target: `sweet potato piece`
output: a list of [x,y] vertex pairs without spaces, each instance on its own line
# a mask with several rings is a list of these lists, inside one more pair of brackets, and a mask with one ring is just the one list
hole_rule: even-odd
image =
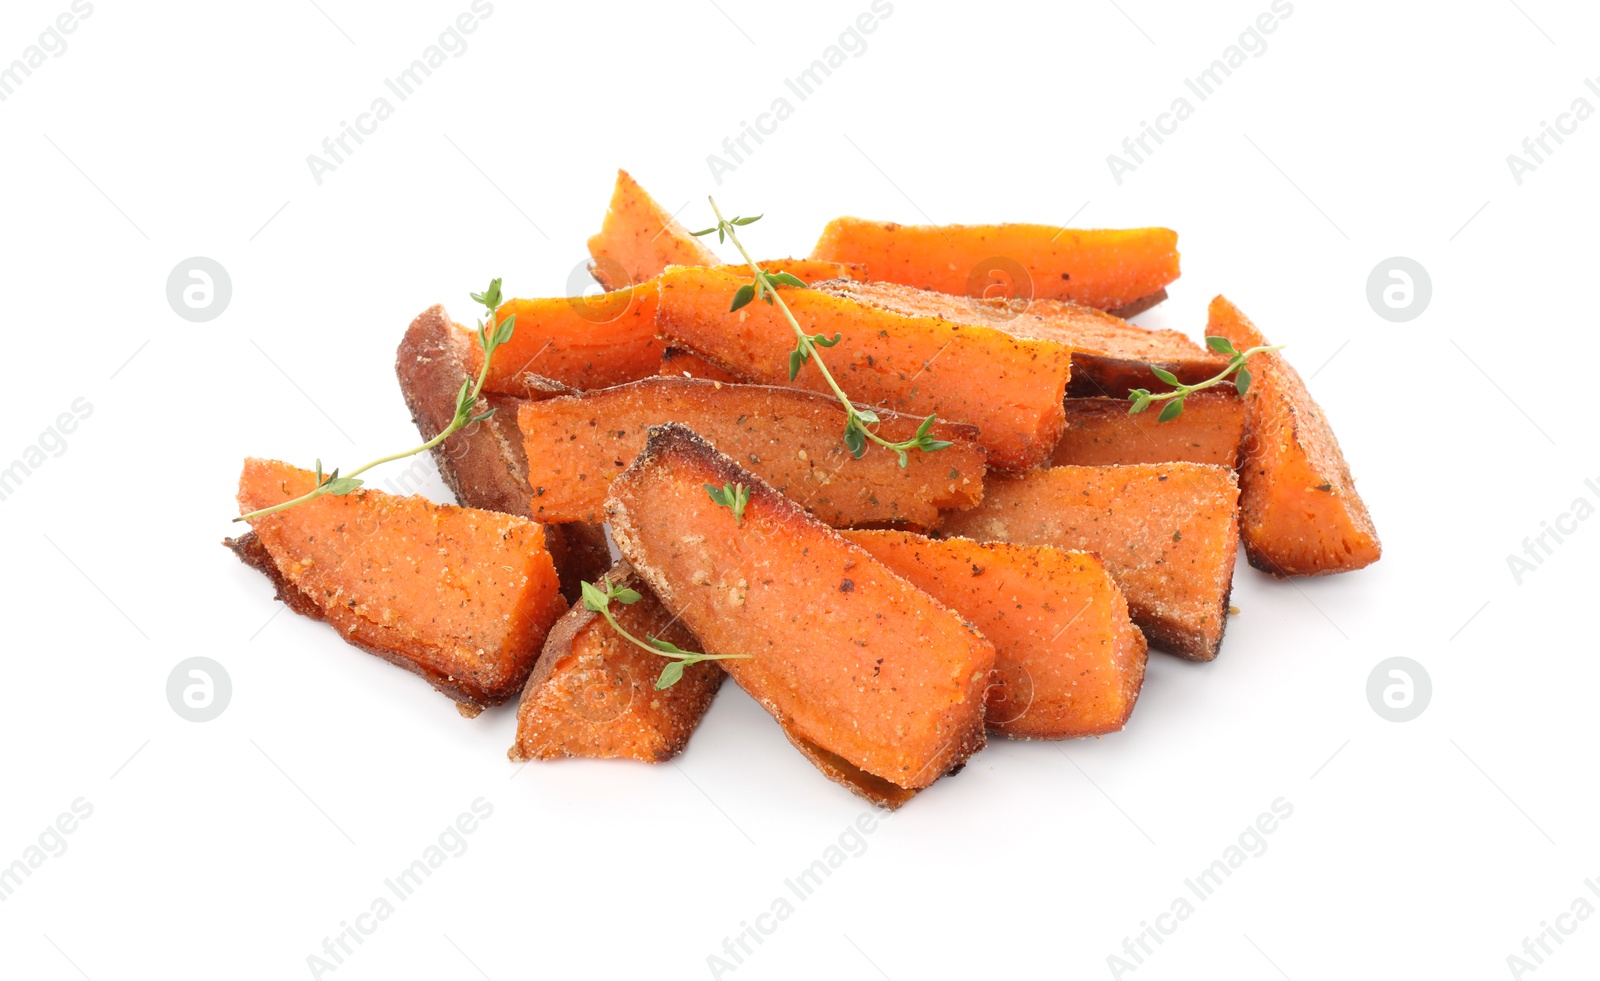
[[1003,543],[979,543],[963,538],[936,540],[905,532],[852,530],[842,534],[922,590],[971,621],[996,647],[996,663],[987,699],[987,728],[1013,737],[1057,739],[1109,733],[1124,727],[1142,686],[1147,656],[1145,636],[1130,622],[1126,600],[1098,557],[1087,552]]
[[[1052,342],[1021,340],[993,329],[875,309],[829,291],[825,288],[785,289],[782,294],[805,331],[830,336],[842,332],[843,341],[824,352],[827,365],[843,389],[856,404],[976,424],[992,466],[1018,471],[1044,462],[1060,435],[1064,421],[1061,401],[1071,369],[1071,349]],[[795,344],[793,331],[775,306],[756,301],[733,313],[728,310],[742,279],[712,270],[676,268],[662,275],[657,328],[674,345],[689,347],[715,363],[757,383],[794,386],[827,393],[827,383],[814,365],[806,365],[793,383],[788,376],[789,354]]]
[[[565,390],[584,390],[609,387],[656,375],[665,349],[656,336],[657,281],[652,279],[597,295],[508,300],[497,309],[496,323],[515,313],[516,325],[512,340],[498,349],[483,391],[538,399]],[[768,271],[788,271],[806,281],[849,275],[845,264],[807,260],[779,259],[761,263]],[[468,364],[474,375],[482,368],[482,346],[474,334],[467,332],[471,349]],[[715,268],[746,281],[751,277],[747,265],[726,265]]]
[[667,347],[663,351],[658,375],[669,377],[685,377],[724,382],[741,383],[745,381],[734,373],[708,361],[692,351],[686,349]]
[[998,297],[968,297],[912,288],[894,283],[870,282],[822,285],[823,290],[872,306],[909,316],[930,317],[994,328],[1022,339],[1054,342],[1072,348],[1071,395],[1124,397],[1130,388],[1164,389],[1151,370],[1152,363],[1173,372],[1182,382],[1196,383],[1214,375],[1226,367],[1227,358],[1212,353],[1175,330],[1147,330],[1111,314],[1076,303],[1043,299],[1021,300]]
[[[984,694],[994,659],[994,646],[958,617],[682,426],[671,423],[651,429],[644,452],[613,484],[608,509],[613,534],[623,555],[668,607],[680,615],[710,653],[741,653],[751,657],[720,662],[734,680],[779,721],[788,737],[814,760],[838,756],[838,765],[821,767],[836,777],[858,769],[906,790],[923,789],[984,745]],[[742,519],[710,499],[705,484],[746,483],[751,491]],[[870,795],[868,781],[850,778],[849,786]]]
[[1143,630],[1151,645],[1196,661],[1215,658],[1224,632],[1238,540],[1237,512],[1238,489],[1234,473],[1227,468],[1187,462],[1100,467],[1056,467],[1013,478],[991,476],[979,508],[948,514],[941,531],[978,540],[1048,545],[1097,552],[1125,595],[1135,624]]
[[[1332,574],[1361,568],[1381,558],[1381,543],[1330,425],[1295,369],[1276,351],[1252,357],[1249,364],[1254,379],[1246,397],[1247,416],[1240,462],[1241,530],[1248,560],[1257,568],[1277,576]],[[1227,337],[1239,351],[1268,343],[1247,317],[1220,295],[1210,304],[1208,334]]]
[[[321,617],[361,647],[386,651],[385,658],[424,676],[452,697],[475,706],[500,704],[521,689],[551,626],[564,610],[554,565],[544,545],[543,527],[526,519],[484,510],[434,504],[420,497],[402,497],[364,488],[344,496],[325,496],[278,513],[253,519],[253,529],[283,579],[321,608]],[[239,501],[242,513],[271,507],[310,491],[316,484],[315,474],[275,461],[248,459],[240,478]]]
[[592,259],[590,273],[607,290],[623,289],[657,276],[669,265],[715,265],[720,261],[715,254],[662,207],[625,171],[619,169],[613,194],[600,231],[587,241]]
[[[477,412],[494,406],[495,415],[456,433],[431,451],[441,475],[461,505],[529,517],[531,492],[525,479],[527,464],[517,418],[518,400],[494,394],[480,401]],[[415,318],[404,336],[396,355],[396,371],[405,400],[424,441],[433,438],[453,421],[457,393],[468,378],[469,333],[453,324],[442,306],[436,305]],[[581,581],[593,579],[611,565],[611,555],[601,525],[568,524],[546,528],[545,540],[561,579],[563,595],[570,603],[579,597]]]
[[[981,498],[984,452],[971,425],[937,423],[931,435],[955,443],[941,452],[908,454],[908,467],[901,468],[893,454],[878,451],[853,460],[843,442],[845,411],[835,398],[795,389],[659,377],[575,396],[522,404],[519,416],[534,494],[532,515],[539,521],[600,521],[611,481],[644,448],[648,426],[668,422],[682,422],[828,524],[836,527],[893,522],[932,527],[940,509],[971,508]],[[879,432],[896,441],[912,438],[922,420],[884,411]]]
[[[522,693],[518,711],[516,741],[507,755],[517,761],[566,757],[625,758],[654,763],[665,762],[682,751],[721,685],[726,673],[710,660],[688,667],[679,682],[659,692],[653,686],[666,660],[622,639],[601,616],[578,602],[556,623],[545,643],[543,652]],[[625,563],[619,563],[608,574],[612,583],[640,591],[642,598],[632,605],[616,604],[613,611],[622,627],[638,637],[658,637],[686,650],[699,650],[699,640],[662,605]]]
[[1174,462],[1189,462],[1234,467],[1238,456],[1245,420],[1245,404],[1230,385],[1201,391],[1187,397],[1183,413],[1177,419],[1158,423],[1159,407],[1137,415],[1129,415],[1130,401],[1101,398],[1068,398],[1064,403],[1067,421],[1066,432],[1054,451],[1052,465],[1105,465]]
[[1003,290],[1006,295],[1068,300],[1105,310],[1123,309],[1162,291],[1180,275],[1176,232],[1161,228],[1117,230],[1067,230],[1047,225],[1015,224],[917,226],[842,217],[829,222],[812,253],[813,258],[862,264],[869,278],[953,294],[988,296]]

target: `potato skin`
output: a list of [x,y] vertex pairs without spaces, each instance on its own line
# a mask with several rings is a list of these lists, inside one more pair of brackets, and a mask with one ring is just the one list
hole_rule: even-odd
[[[590,611],[580,600],[556,623],[524,688],[519,705],[516,740],[508,755],[514,761],[571,757],[631,759],[651,763],[666,762],[682,751],[721,685],[726,674],[714,661],[688,666],[679,682],[658,692],[653,683],[669,660],[641,649],[618,635],[600,614]],[[640,591],[641,599],[632,605],[614,604],[613,614],[624,628],[639,638],[659,637],[685,650],[700,650],[700,641],[668,611],[624,561],[606,573],[611,583]]]
[[[455,433],[431,451],[443,478],[462,505],[534,518],[529,504],[532,493],[526,481],[526,461],[523,438],[517,423],[518,399],[492,395],[480,401],[477,411],[495,407],[495,415]],[[415,318],[404,335],[396,355],[396,373],[406,402],[422,439],[431,439],[450,425],[454,417],[456,397],[463,382],[469,380],[470,335],[452,322],[441,305],[435,305]],[[554,525],[546,527],[546,541],[561,580],[563,597],[572,603],[580,594],[580,582],[599,576],[611,563],[610,551],[599,525]]]

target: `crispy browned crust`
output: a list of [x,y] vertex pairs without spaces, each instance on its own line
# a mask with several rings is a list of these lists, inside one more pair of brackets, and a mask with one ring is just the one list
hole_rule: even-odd
[[[456,433],[431,451],[443,478],[461,505],[532,518],[523,436],[517,425],[518,398],[493,394],[480,401],[479,411],[493,406],[495,414]],[[406,402],[423,440],[431,439],[451,424],[460,387],[468,378],[466,333],[455,326],[442,305],[435,305],[412,320],[396,353],[396,373]],[[600,526],[546,526],[546,542],[560,578],[563,596],[571,603],[580,595],[580,581],[591,580],[610,566],[610,554]]]
[[[514,761],[567,757],[626,758],[653,763],[667,762],[684,749],[726,676],[714,660],[687,667],[680,681],[661,692],[652,684],[665,660],[637,649],[618,636],[611,648],[596,655],[591,648],[584,664],[566,664],[580,635],[597,627],[609,630],[599,616],[579,601],[552,627],[538,661],[523,690],[519,707],[517,737],[507,756]],[[684,625],[670,615],[626,562],[619,562],[605,575],[612,583],[641,591],[641,601],[615,610],[619,622],[635,636],[659,636],[689,651],[701,646]],[[570,687],[575,683],[584,686],[575,700]],[[551,687],[569,685],[565,692]]]
[[[502,704],[514,696],[522,687],[520,679],[502,689],[487,690],[465,679],[449,677],[419,664],[398,652],[364,643],[353,639],[341,631],[341,638],[350,645],[424,678],[437,690],[467,707],[461,712],[466,718],[474,717],[481,708]],[[226,539],[222,542],[245,564],[265,575],[273,585],[277,598],[293,612],[314,620],[327,622],[321,606],[284,576],[254,531],[235,538]]]
[[1075,350],[1072,357],[1073,372],[1067,388],[1068,398],[1103,397],[1126,400],[1131,389],[1141,388],[1154,392],[1170,391],[1171,387],[1159,379],[1152,369],[1158,367],[1171,372],[1184,384],[1196,384],[1214,376],[1226,367],[1227,359],[1200,355],[1190,358],[1156,358],[1146,361]]
[[[866,799],[894,809],[943,775],[959,771],[972,754],[983,748],[986,738],[981,709],[982,697],[980,692],[973,694],[980,709],[973,715],[972,725],[956,730],[922,770],[896,782],[874,775],[818,745],[796,728],[796,723],[775,703],[752,692],[757,701],[777,720],[791,742],[828,777]],[[638,474],[656,466],[688,465],[696,468],[696,480],[707,478],[707,483],[742,483],[751,488],[747,516],[769,509],[776,524],[819,530],[830,535],[836,534],[757,476],[747,472],[684,425],[669,423],[651,427],[645,447],[629,469],[629,474]],[[672,587],[661,570],[639,560],[640,550],[632,540],[633,523],[624,504],[613,494],[608,509],[617,543],[637,571],[667,606],[681,613],[673,599]],[[859,552],[862,561],[882,565],[857,546],[841,539],[841,546]],[[884,566],[885,577],[905,581]],[[945,609],[929,597],[934,608]],[[965,628],[980,636],[968,623]]]
[[1121,307],[1107,312],[1115,316],[1127,319],[1154,307],[1168,298],[1168,291],[1163,287],[1157,292],[1133,301]]

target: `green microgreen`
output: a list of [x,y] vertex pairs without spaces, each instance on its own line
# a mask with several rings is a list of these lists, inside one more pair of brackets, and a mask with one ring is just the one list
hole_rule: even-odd
[[789,379],[795,380],[804,366],[813,361],[827,385],[846,410],[844,441],[853,458],[860,459],[872,442],[896,453],[900,467],[908,467],[910,451],[936,452],[952,445],[950,441],[936,439],[930,434],[937,417],[931,415],[924,420],[912,438],[896,442],[882,437],[871,428],[881,421],[872,409],[858,409],[844,392],[823,360],[819,349],[834,347],[842,340],[842,334],[835,333],[831,339],[823,334],[808,334],[801,326],[778,289],[779,285],[800,289],[809,288],[804,281],[790,273],[766,271],[752,257],[735,234],[735,228],[751,224],[763,216],[725,218],[714,200],[708,198],[718,224],[691,234],[701,237],[716,232],[720,241],[731,241],[750,267],[753,278],[735,292],[730,311],[736,311],[759,298],[780,310],[794,332],[797,342],[788,359]]
[[725,483],[721,489],[710,483],[703,485],[711,500],[720,506],[727,507],[734,515],[737,526],[742,526],[742,520],[750,498],[750,487],[743,483]]
[[638,638],[620,625],[611,609],[612,601],[630,606],[643,598],[637,590],[613,584],[608,576],[603,576],[597,583],[581,582],[582,602],[585,608],[601,615],[620,636],[642,649],[669,659],[655,683],[655,690],[667,689],[681,679],[686,668],[705,660],[746,659],[751,655],[739,654],[708,654],[682,650],[671,642],[656,637]]
[[472,300],[486,308],[487,318],[478,322],[477,334],[484,351],[483,365],[475,381],[471,378],[464,380],[455,400],[455,411],[451,423],[431,439],[414,448],[375,459],[341,476],[338,468],[324,476],[320,459],[316,463],[316,485],[312,491],[286,502],[239,516],[233,521],[246,521],[283,511],[322,496],[343,496],[351,493],[365,483],[357,477],[373,468],[430,450],[461,429],[489,418],[497,411],[492,407],[482,412],[475,412],[495,351],[513,337],[515,323],[515,313],[496,323],[497,312],[502,300],[501,279],[495,278],[483,293],[470,293]]
[[1248,391],[1254,378],[1246,367],[1247,359],[1257,354],[1281,350],[1283,345],[1254,347],[1242,352],[1237,350],[1228,338],[1220,336],[1208,336],[1205,340],[1210,351],[1231,356],[1227,366],[1215,376],[1192,385],[1183,383],[1172,372],[1155,365],[1150,366],[1152,374],[1161,382],[1172,387],[1171,391],[1153,394],[1145,388],[1130,389],[1128,398],[1131,402],[1128,414],[1139,414],[1156,402],[1166,402],[1158,416],[1158,423],[1168,422],[1179,417],[1184,410],[1184,400],[1192,393],[1218,385],[1232,378],[1237,393],[1243,397]]

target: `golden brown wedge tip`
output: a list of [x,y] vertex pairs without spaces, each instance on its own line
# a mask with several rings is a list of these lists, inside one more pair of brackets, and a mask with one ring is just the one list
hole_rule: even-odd
[[[865,305],[822,288],[782,288],[781,294],[807,334],[842,335],[841,343],[823,350],[823,358],[840,386],[855,404],[976,425],[992,466],[1014,472],[1044,463],[1061,434],[1064,418],[1061,403],[1071,371],[1071,349],[1053,342],[1018,339],[998,330],[926,317],[910,317]],[[793,330],[776,306],[757,301],[730,313],[731,300],[745,279],[713,270],[676,268],[663,274],[656,328],[673,346],[686,347],[730,371],[759,384],[794,386],[825,393],[830,390],[815,364],[804,365],[791,383],[788,357],[796,342]]]
[[1052,465],[1106,465],[1173,462],[1189,462],[1234,467],[1242,440],[1246,407],[1232,386],[1221,386],[1188,395],[1182,415],[1165,422],[1158,422],[1159,410],[1130,415],[1131,402],[1121,399],[1095,398],[1068,398],[1064,404],[1067,419],[1066,432],[1053,453]]
[[[1330,425],[1295,369],[1277,351],[1252,356],[1248,366],[1254,377],[1246,397],[1247,415],[1240,465],[1241,529],[1247,556],[1253,566],[1277,576],[1332,574],[1361,568],[1381,558],[1381,543]],[[1207,334],[1227,337],[1239,351],[1268,343],[1247,317],[1226,298],[1219,296],[1211,302]]]
[[1226,367],[1228,358],[1212,353],[1177,331],[1146,329],[1098,309],[1071,302],[1039,298],[973,297],[948,294],[883,282],[826,283],[818,288],[871,306],[909,316],[930,317],[993,328],[1025,340],[1051,341],[1072,348],[1072,375],[1068,395],[1124,397],[1132,387],[1160,391],[1164,387],[1152,372],[1152,366],[1165,368],[1185,383],[1197,383],[1213,376]]
[[1133,620],[1144,632],[1151,645],[1196,661],[1215,658],[1224,632],[1238,540],[1238,484],[1229,468],[1187,463],[1167,463],[1101,467],[1056,467],[1016,477],[990,476],[982,503],[973,510],[948,514],[941,531],[982,541],[1001,541],[1097,552],[1126,597]]
[[846,531],[844,535],[919,588],[972,622],[996,646],[996,663],[987,698],[987,728],[1011,737],[1054,739],[1104,734],[1122,729],[1132,711],[1142,685],[1147,657],[1145,637],[1131,622],[1126,601],[1099,558],[1091,553],[1005,543],[979,543],[963,538],[936,540],[900,531]]
[[608,290],[624,288],[655,277],[670,265],[715,265],[721,260],[660,205],[625,171],[619,169],[612,197],[600,231],[587,241],[592,260],[590,267],[592,276]]
[[[961,764],[984,744],[984,698],[995,649],[974,628],[681,425],[652,427],[644,452],[613,484],[608,510],[616,545],[635,570],[700,639],[707,654],[748,654],[749,658],[720,662],[737,683],[778,720],[789,738],[828,773],[872,799],[887,797],[854,769],[906,790],[921,789]],[[712,500],[705,485],[744,484],[750,491],[742,516]]]
[[[276,568],[280,595],[286,586],[300,592],[346,640],[424,677],[452,698],[476,706],[496,705],[514,696],[526,679],[550,628],[565,609],[552,559],[545,548],[543,527],[527,519],[494,512],[432,503],[420,497],[402,497],[364,488],[343,496],[326,495],[277,513],[251,519],[252,529]],[[272,507],[308,493],[317,486],[317,475],[276,461],[248,459],[241,474],[238,498],[242,514]]]
[[[565,757],[621,758],[653,763],[666,762],[682,751],[726,676],[714,662],[704,661],[687,667],[678,682],[658,692],[654,685],[666,660],[625,640],[599,615],[579,601],[555,624],[546,640],[541,657],[524,687],[518,711],[516,740],[508,755],[516,761]],[[700,650],[700,641],[662,605],[625,563],[620,563],[607,574],[611,583],[638,591],[642,598],[633,604],[613,604],[613,614],[624,629],[638,637],[658,637],[686,650]]]
[[[645,446],[647,427],[669,421],[685,424],[827,524],[838,527],[899,522],[926,528],[937,523],[940,510],[973,507],[981,497],[986,457],[972,426],[938,422],[930,434],[953,445],[934,453],[910,453],[903,469],[891,452],[872,452],[853,460],[843,441],[845,410],[835,398],[796,389],[658,377],[618,387],[521,405],[517,422],[524,435],[534,518],[543,522],[602,521],[608,486]],[[922,420],[883,411],[879,433],[895,441],[912,438]]]
[[951,294],[989,296],[1003,290],[1005,295],[1068,300],[1105,310],[1144,309],[1180,275],[1176,233],[1168,229],[1078,230],[1034,224],[946,225],[906,225],[841,216],[828,224],[812,253],[813,258],[862,264],[871,280],[884,281]]
[[[517,399],[489,394],[475,410],[496,409],[494,415],[453,434],[430,452],[441,476],[460,505],[528,517],[531,513],[522,435],[517,426]],[[418,316],[407,329],[396,355],[396,372],[403,395],[422,439],[429,440],[451,425],[461,385],[468,382],[469,334],[451,321],[442,306],[435,306]],[[611,565],[611,556],[601,525],[567,524],[546,529],[546,543],[561,579],[563,595],[569,602],[578,600],[581,581],[593,579]],[[424,475],[414,465],[385,485],[403,491],[416,491]]]

